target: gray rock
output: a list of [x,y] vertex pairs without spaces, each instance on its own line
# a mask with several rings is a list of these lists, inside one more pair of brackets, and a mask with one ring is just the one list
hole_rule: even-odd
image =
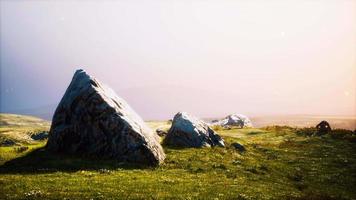
[[156,132],[158,136],[162,137],[168,134],[167,133],[167,132],[159,128],[155,130],[157,131]]
[[8,139],[4,139],[6,140],[0,142],[0,146],[11,146],[16,145],[16,142],[12,140]]
[[231,130],[232,129],[231,126],[227,125],[223,125],[222,127],[227,130]]
[[212,122],[213,125],[219,125],[224,127],[225,126],[237,126],[241,128],[248,127],[253,127],[253,125],[250,119],[247,117],[243,115],[239,114],[232,114],[225,117],[225,118],[218,121]]
[[125,162],[149,165],[157,165],[165,159],[165,154],[159,142],[159,138],[130,107],[125,101],[117,96],[114,91],[100,83],[94,78],[90,76],[83,70],[77,70],[70,84],[56,110],[52,122],[47,147],[50,151],[92,156],[103,158],[114,158],[121,162]]
[[230,145],[240,152],[242,152],[246,151],[245,147],[242,145],[238,143],[233,143]]
[[175,116],[171,127],[167,135],[164,140],[165,144],[170,146],[185,147],[204,147],[219,146],[224,147],[224,142],[222,138],[204,122],[184,112],[178,112]]
[[44,132],[46,131],[42,132],[31,135],[31,138],[34,140],[44,140],[48,138],[48,132]]
[[211,121],[213,123],[218,123],[220,121],[216,119]]
[[326,121],[322,121],[316,126],[318,135],[322,135],[327,133],[331,131],[332,130],[330,124]]

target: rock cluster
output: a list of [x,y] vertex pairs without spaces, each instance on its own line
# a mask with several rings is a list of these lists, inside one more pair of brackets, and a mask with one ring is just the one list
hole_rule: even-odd
[[77,70],[71,82],[57,108],[54,114],[48,140],[47,147],[51,151],[93,156],[104,158],[114,158],[121,162],[126,162],[150,165],[156,165],[160,163],[166,158],[157,136],[130,107],[124,100],[120,98],[109,88],[100,83],[94,78],[90,76],[83,70]]
[[164,141],[165,145],[180,147],[199,147],[224,146],[224,142],[222,138],[204,122],[189,114],[184,112],[180,112],[175,115],[173,120],[172,125]]
[[239,114],[232,114],[230,115],[229,115],[223,119],[219,120],[215,120],[211,123],[214,125],[227,126],[237,126],[241,128],[248,127],[253,127],[253,125],[250,119],[247,117],[243,115]]

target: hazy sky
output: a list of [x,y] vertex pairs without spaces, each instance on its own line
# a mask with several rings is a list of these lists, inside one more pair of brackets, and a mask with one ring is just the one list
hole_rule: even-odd
[[71,79],[75,69],[82,68],[102,82],[110,86],[146,119],[161,119],[171,117],[178,111],[184,110],[201,117],[222,116],[231,113],[243,113],[248,115],[299,114],[356,115],[356,1],[348,0],[298,0],[294,1],[284,0],[259,1],[255,0],[197,1],[192,0],[128,1],[1,1],[1,88],[0,111],[5,112],[16,110],[49,107],[57,105]]

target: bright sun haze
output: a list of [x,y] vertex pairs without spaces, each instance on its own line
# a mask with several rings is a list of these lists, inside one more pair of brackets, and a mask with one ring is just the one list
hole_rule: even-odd
[[347,115],[356,116],[356,1],[346,0],[305,1],[301,0],[291,1],[280,0],[264,1],[165,1],[56,1],[1,1],[0,13],[1,61],[0,111],[4,112],[40,108],[58,104],[76,69],[82,68],[102,82],[113,88],[119,96],[123,97],[144,119],[166,119],[171,117],[178,111],[184,110],[200,117],[209,117],[222,116],[232,113],[242,113],[251,115],[298,114],[333,115]]

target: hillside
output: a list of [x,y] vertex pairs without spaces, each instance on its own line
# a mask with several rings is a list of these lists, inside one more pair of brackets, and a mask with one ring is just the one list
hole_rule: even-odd
[[29,144],[35,143],[35,141],[30,137],[35,135],[44,131],[49,131],[50,122],[44,120],[36,117],[23,115],[8,114],[0,113],[0,146],[14,145]]
[[[223,137],[226,143],[226,148],[179,149],[164,147],[167,157],[164,163],[157,168],[144,168],[120,163],[110,160],[100,160],[89,158],[83,158],[49,153],[44,149],[45,141],[40,142],[35,145],[26,145],[27,149],[20,151],[15,147],[0,147],[0,192],[4,199],[151,199],[299,199],[356,199],[356,193],[354,189],[356,182],[356,149],[355,136],[352,132],[342,131],[335,131],[328,135],[320,137],[314,136],[307,136],[311,129],[304,129],[285,127],[268,127],[264,128],[234,129],[228,130],[217,128],[218,133]],[[169,124],[165,122],[152,122],[147,123],[153,128],[159,127],[165,129],[169,128]],[[241,152],[231,147],[236,141],[246,148],[246,152]]]

